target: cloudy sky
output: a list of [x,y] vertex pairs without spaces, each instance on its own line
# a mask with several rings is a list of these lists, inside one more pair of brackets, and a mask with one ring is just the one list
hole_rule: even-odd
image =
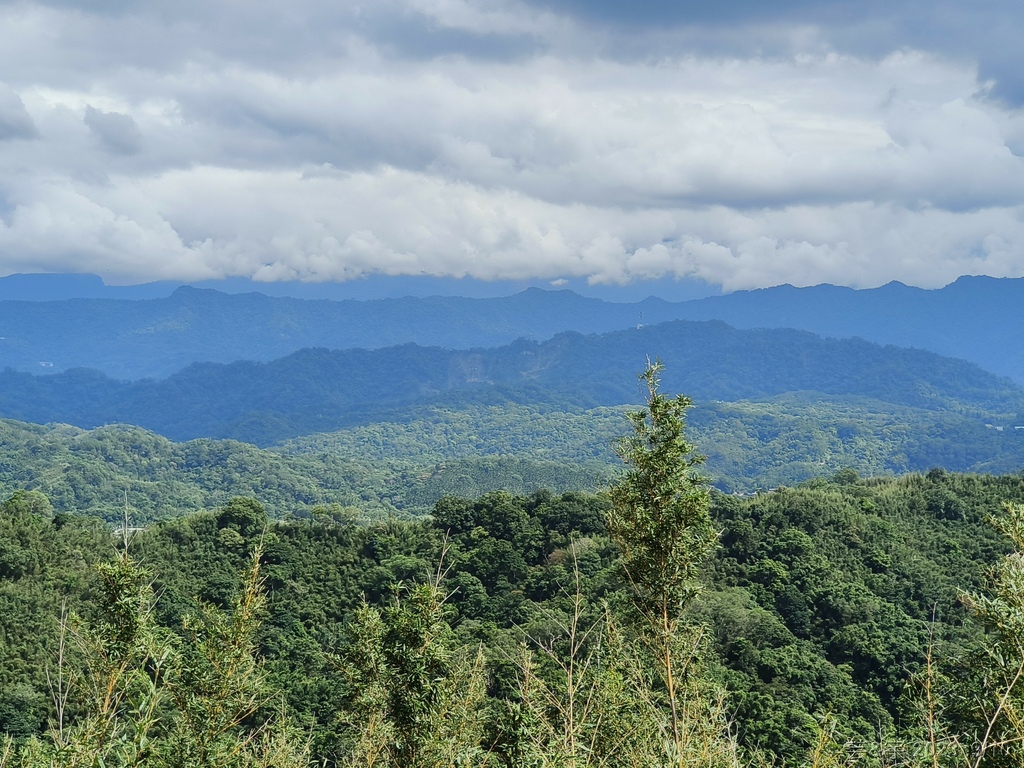
[[611,285],[666,278],[699,278],[729,290],[785,283],[875,286],[893,280],[934,288],[965,274],[1024,276],[1024,8],[1018,0],[852,0],[848,2],[639,0],[67,0],[0,2],[0,275],[21,272],[93,272],[111,283],[249,277],[259,280],[342,281],[369,274],[422,275]]

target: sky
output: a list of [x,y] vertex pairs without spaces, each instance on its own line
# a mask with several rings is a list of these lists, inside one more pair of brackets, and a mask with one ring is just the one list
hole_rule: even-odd
[[937,288],[963,274],[1024,277],[1024,5],[1017,0],[852,0],[848,2],[639,0],[64,0],[0,2],[0,274],[51,272],[95,273],[111,284],[222,279],[328,282],[386,275],[609,287],[692,279],[729,291],[781,284],[873,287],[892,281]]

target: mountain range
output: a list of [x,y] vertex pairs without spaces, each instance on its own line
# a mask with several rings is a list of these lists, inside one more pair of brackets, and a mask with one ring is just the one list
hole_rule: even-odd
[[[478,298],[444,296],[335,301],[291,298],[253,293],[233,294],[185,286],[157,299],[78,298],[49,301],[0,300],[0,366],[31,373],[59,372],[77,367],[92,367],[120,380],[168,376],[195,362],[269,361],[307,347],[376,349],[406,343],[455,349],[501,346],[520,338],[543,341],[561,332],[601,333],[674,320],[721,320],[737,328],[794,328],[836,338],[860,337],[868,341],[929,350],[968,361],[1024,384],[1024,279],[964,277],[939,290],[926,290],[895,283],[864,291],[827,285],[804,288],[782,286],[679,302],[650,298],[636,303],[619,303],[581,296],[570,291],[549,291],[533,288],[508,297]],[[152,290],[169,290],[165,284],[153,284]]]
[[[136,288],[166,293],[145,298],[111,298],[99,279],[50,283],[52,288],[107,296],[44,301],[0,300],[0,417],[38,424],[67,424],[95,432],[74,433],[48,426],[45,451],[33,439],[15,440],[0,456],[0,487],[37,487],[59,495],[61,508],[113,509],[121,483],[145,488],[152,517],[167,515],[165,498],[192,508],[234,492],[257,492],[277,508],[300,486],[310,489],[305,505],[338,501],[380,511],[424,512],[443,493],[473,495],[495,488],[593,489],[618,465],[611,446],[626,427],[622,411],[644,400],[635,375],[653,358],[665,362],[663,391],[687,393],[696,403],[689,420],[717,487],[741,492],[828,476],[846,467],[871,475],[944,468],[957,471],[1016,472],[1024,465],[1024,406],[1019,341],[1024,281],[966,277],[936,292],[892,284],[864,292],[824,285],[806,289],[786,286],[675,303],[654,298],[619,304],[566,291],[528,290],[498,299],[444,296],[357,300],[316,300],[158,284]],[[198,472],[188,491],[163,476],[164,465]],[[270,449],[271,456],[239,443],[202,444],[209,439],[237,440]],[[12,436],[34,428],[9,422]],[[3,277],[0,289],[15,287],[19,281]],[[278,478],[267,488],[258,485],[262,476]],[[56,450],[64,459],[38,463]],[[937,347],[950,350],[962,360],[934,352]]]
[[699,401],[755,400],[801,391],[830,396],[869,398],[894,405],[971,415],[978,421],[1024,422],[1024,389],[973,364],[925,351],[882,346],[859,339],[824,339],[808,332],[788,329],[737,330],[719,321],[674,321],[597,335],[563,332],[544,342],[520,340],[501,347],[452,350],[409,344],[374,350],[305,349],[270,362],[196,363],[166,378],[124,382],[88,368],[35,376],[10,370],[0,373],[0,416],[38,423],[63,422],[86,428],[117,422],[136,424],[174,439],[228,437],[266,445],[294,436],[331,430],[368,420],[373,413],[457,398],[491,402],[544,402],[584,408],[642,402],[635,375],[653,358],[666,363],[665,390],[686,393]]

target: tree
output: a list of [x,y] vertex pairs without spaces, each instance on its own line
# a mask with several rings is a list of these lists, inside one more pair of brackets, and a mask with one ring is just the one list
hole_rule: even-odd
[[[698,573],[718,537],[711,521],[709,486],[695,469],[704,461],[685,437],[685,415],[692,402],[685,396],[668,397],[658,392],[661,362],[654,362],[640,376],[647,389],[646,407],[628,413],[633,433],[619,441],[617,452],[629,468],[624,478],[609,490],[612,503],[607,522],[610,534],[621,551],[621,567],[631,587],[632,603],[638,618],[638,640],[650,651],[656,664],[669,719],[662,729],[666,765],[736,765],[735,743],[725,727],[721,697],[695,671],[698,652],[703,645],[703,632],[682,625],[683,610],[699,589]],[[658,695],[656,683],[652,683],[652,703]]]
[[31,738],[20,749],[9,739],[0,739],[0,768],[126,768],[130,766],[162,768],[301,768],[309,765],[307,738],[284,717],[265,712],[274,702],[256,651],[255,636],[266,604],[260,568],[260,547],[254,549],[240,592],[227,613],[202,604],[187,622],[185,642],[155,624],[153,613],[155,599],[148,572],[124,550],[110,563],[101,564],[100,621],[93,627],[67,612],[62,617],[56,669],[51,677],[57,716],[46,739]]
[[633,432],[618,443],[616,452],[629,468],[624,478],[611,489],[612,507],[608,514],[609,531],[621,549],[623,568],[633,588],[636,606],[646,616],[659,617],[665,629],[698,590],[697,572],[718,539],[711,520],[709,486],[695,469],[705,460],[685,438],[685,413],[692,403],[686,396],[667,397],[658,391],[661,362],[656,362],[647,366],[640,378],[647,387],[647,407],[627,413]]
[[964,596],[964,601],[986,632],[980,655],[975,661],[976,671],[974,683],[954,685],[951,698],[968,714],[965,720],[974,724],[973,728],[959,724],[959,733],[952,737],[947,733],[946,742],[936,747],[933,739],[933,751],[954,765],[965,765],[975,768],[983,766],[1020,766],[1024,760],[1024,505],[1006,503],[1004,507],[1005,515],[995,521],[996,526],[1009,538],[1015,549],[999,563],[994,572],[991,594],[972,594]]
[[471,660],[455,649],[448,620],[447,595],[440,588],[441,570],[430,583],[414,585],[382,609],[364,603],[355,613],[349,626],[350,641],[338,664],[345,677],[350,706],[343,718],[350,727],[351,746],[342,765],[361,768],[449,768],[487,765],[487,755],[480,749],[485,682],[481,652]]

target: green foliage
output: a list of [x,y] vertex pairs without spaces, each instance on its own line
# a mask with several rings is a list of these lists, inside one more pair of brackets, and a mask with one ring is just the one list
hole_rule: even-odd
[[363,603],[348,626],[349,640],[339,661],[349,698],[346,719],[355,734],[347,757],[342,762],[347,765],[387,768],[441,768],[485,765],[488,760],[480,745],[483,733],[483,704],[485,688],[482,653],[468,659],[453,641],[452,631],[446,620],[445,596],[436,582],[412,587],[381,610]]
[[[119,425],[86,432],[65,425],[37,426],[0,419],[0,493],[11,494],[28,488],[45,495],[56,512],[91,515],[112,522],[121,521],[123,492],[129,491],[136,525],[224,504],[235,496],[259,496],[275,515],[306,512],[314,506],[333,502],[350,505],[360,498],[346,474],[348,467],[341,461],[329,465],[307,457],[286,457],[240,443],[206,440],[177,444],[139,428]],[[376,504],[375,508],[395,509],[389,505]],[[53,514],[48,506],[40,514]]]
[[[665,757],[670,707],[661,653],[622,610],[628,586],[604,521],[612,501],[605,495],[537,493],[525,496],[494,492],[475,499],[444,498],[430,520],[354,524],[342,507],[287,521],[264,520],[254,500],[238,500],[219,510],[167,521],[137,533],[131,546],[152,576],[105,583],[95,565],[103,561],[118,574],[110,532],[73,515],[48,517],[45,506],[17,496],[0,515],[0,554],[7,570],[0,580],[0,717],[23,755],[42,754],[45,723],[57,720],[46,673],[54,680],[63,594],[67,596],[71,634],[66,660],[83,683],[105,666],[82,661],[106,647],[102,628],[121,624],[141,639],[124,656],[145,673],[117,688],[138,707],[149,701],[145,680],[158,683],[150,745],[178,738],[176,752],[195,755],[201,740],[221,749],[227,740],[252,737],[245,757],[309,740],[315,760],[350,761],[361,738],[418,723],[419,743],[455,741],[450,724],[430,720],[431,702],[448,701],[444,711],[469,713],[457,751],[485,765],[556,765],[572,754],[579,764],[624,765],[627,752],[657,766],[652,750]],[[988,565],[998,563],[1008,544],[984,523],[1005,501],[1024,502],[1024,476],[961,475],[940,471],[891,479],[864,479],[847,472],[803,486],[743,497],[711,493],[710,519],[723,538],[695,575],[705,586],[679,616],[671,653],[687,669],[676,685],[677,722],[703,724],[693,740],[736,754],[721,732],[728,712],[741,745],[798,766],[823,732],[834,756],[853,743],[866,757],[881,735],[890,740],[915,710],[906,678],[927,675],[929,637],[938,659],[964,658],[963,668],[943,668],[948,680],[965,685],[963,698],[936,682],[945,734],[978,734],[979,713],[966,705],[993,675],[958,599],[959,589],[983,590]],[[262,539],[265,606],[251,614],[246,646],[226,646],[244,588],[237,581]],[[67,728],[84,724],[96,701],[77,684],[65,708]],[[210,654],[236,659],[238,687],[216,684]],[[421,717],[402,712],[383,695],[405,679]],[[429,601],[421,590],[441,558],[448,532],[444,590]],[[220,696],[244,722],[224,733],[209,713]],[[362,656],[391,666],[333,664],[326,650],[348,659],[361,632]],[[119,713],[115,719],[126,750],[142,731]],[[573,716],[553,703],[567,701],[568,661],[573,660]],[[481,682],[469,683],[484,663],[487,698],[476,698]],[[213,735],[184,727],[189,710],[194,723],[209,723]],[[255,711],[243,694],[264,686]],[[833,718],[823,731],[811,716],[826,712]],[[902,737],[908,754],[925,742]],[[608,714],[597,732],[591,726],[599,710]],[[201,691],[196,702],[172,693]],[[154,659],[167,652],[157,679]],[[97,610],[97,600],[125,610]],[[275,716],[283,707],[296,725]],[[681,595],[694,591],[687,577]]]
[[[659,766],[698,765],[739,768],[738,748],[729,730],[722,691],[693,669],[666,691],[664,678],[658,674],[659,660],[650,656],[633,631],[623,627],[607,604],[595,613],[584,592],[577,545],[571,545],[573,586],[566,585],[564,595],[565,611],[560,615],[548,614],[554,630],[543,637],[531,637],[532,646],[523,646],[518,664],[517,698],[506,703],[509,716],[502,724],[507,728],[499,749],[509,766],[636,768]],[[672,638],[673,647],[693,652],[701,641],[700,633],[682,632]]]
[[[155,629],[152,623],[153,594],[146,573],[123,551],[114,561],[99,566],[102,583],[99,600],[100,618],[96,626],[87,626],[73,615],[63,617],[58,648],[55,700],[57,715],[49,740],[38,747],[44,760],[68,766],[129,766],[145,764],[153,754],[152,734],[157,725],[163,698],[159,683],[164,673],[164,665],[171,650],[164,632]],[[78,711],[77,717],[68,718],[71,709]],[[30,765],[40,757],[28,759]]]
[[628,412],[633,432],[622,440],[617,450],[628,468],[626,475],[610,491],[611,505],[607,518],[609,533],[621,551],[621,566],[632,588],[631,598],[639,616],[637,638],[649,653],[649,664],[655,671],[654,682],[641,687],[656,702],[663,689],[665,721],[659,725],[665,752],[653,764],[682,767],[697,764],[723,767],[737,764],[734,744],[719,710],[713,717],[695,711],[714,689],[702,685],[704,678],[699,669],[703,632],[682,624],[682,612],[699,590],[697,574],[717,538],[710,516],[710,489],[694,469],[703,459],[685,437],[685,413],[691,402],[684,396],[669,398],[659,392],[660,361],[649,365],[640,377],[647,387],[646,408]]
[[[1006,543],[983,522],[1006,500],[1024,501],[1024,487],[1020,475],[995,478],[932,473],[889,480],[826,482],[744,498],[716,495],[713,514],[723,534],[721,552],[711,563],[713,585],[693,608],[714,631],[715,645],[726,668],[723,677],[733,694],[741,740],[784,755],[795,756],[811,734],[805,721],[808,713],[831,711],[837,717],[840,737],[865,742],[906,717],[908,696],[906,677],[923,670],[930,635],[945,654],[965,653],[975,634],[964,626],[968,616],[957,599],[961,589],[981,589],[987,568],[1006,551]],[[928,508],[927,499],[946,492],[959,498],[963,515],[953,520]]]
[[935,712],[937,739],[933,748],[941,762],[948,765],[965,764],[975,768],[982,766],[1019,766],[1024,760],[1024,504],[1006,504],[1002,515],[994,520],[994,524],[1011,542],[1013,549],[995,568],[989,592],[967,594],[964,599],[974,618],[985,629],[985,635],[974,654],[963,660],[957,683],[947,676],[943,681],[945,698],[943,710]]
[[624,478],[612,487],[608,526],[611,535],[622,551],[622,565],[635,591],[638,607],[645,616],[663,615],[675,618],[697,590],[697,573],[717,537],[710,516],[710,498],[708,486],[693,470],[703,459],[685,437],[685,413],[692,403],[684,396],[669,398],[658,391],[660,363],[650,364],[641,377],[648,389],[646,408],[628,413],[633,433],[621,441],[618,452],[629,468]]
[[21,737],[37,731],[50,714],[50,696],[46,673],[52,649],[56,644],[63,601],[68,610],[82,611],[90,600],[90,593],[99,587],[96,566],[112,554],[110,533],[94,520],[50,515],[52,510],[39,493],[19,492],[0,505],[0,720],[6,722],[0,728]]
[[100,565],[99,618],[93,626],[73,615],[62,614],[51,686],[56,710],[48,736],[0,746],[0,764],[23,768],[152,766],[156,768],[298,768],[309,764],[305,741],[285,720],[256,714],[271,698],[256,655],[255,637],[265,602],[257,548],[232,611],[226,615],[204,604],[186,625],[184,641],[154,623],[154,595],[147,572],[124,550],[111,562]]
[[[183,627],[184,635],[174,668],[166,680],[167,694],[174,704],[175,715],[165,740],[163,762],[170,768],[193,766],[227,767],[236,765],[277,767],[306,765],[305,740],[286,720],[275,721],[257,716],[266,705],[273,702],[258,654],[256,637],[266,606],[260,562],[262,550],[257,547],[253,553],[241,588],[227,615],[210,605],[199,604],[197,612],[187,617]],[[225,509],[225,514],[237,516],[240,507],[254,512],[253,505],[238,499]]]

